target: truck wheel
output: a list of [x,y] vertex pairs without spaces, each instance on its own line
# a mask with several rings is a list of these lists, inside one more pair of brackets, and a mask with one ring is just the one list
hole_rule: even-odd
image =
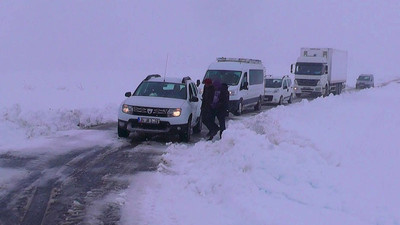
[[202,118],[200,115],[199,120],[195,127],[193,127],[193,133],[200,133],[202,129]]
[[191,129],[192,131],[191,124],[191,117],[189,117],[189,118],[186,129],[179,134],[180,138],[180,141],[187,142],[189,142],[191,138]]
[[256,105],[254,106],[254,110],[257,111],[259,111],[261,108],[261,95],[258,100]]
[[323,96],[326,97],[329,95],[329,87],[327,84],[325,87],[325,92]]
[[120,137],[124,138],[128,137],[130,132],[129,131],[122,128],[118,127],[118,137]]
[[293,95],[292,93],[289,98],[288,103],[291,104],[292,103],[292,99]]

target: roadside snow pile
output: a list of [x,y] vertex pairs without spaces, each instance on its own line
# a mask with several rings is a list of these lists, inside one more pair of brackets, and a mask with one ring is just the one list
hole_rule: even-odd
[[169,147],[159,168],[159,173],[136,176],[133,181],[123,213],[122,221],[127,224],[131,221],[138,221],[142,224],[350,224],[400,224],[400,218],[400,175],[393,171],[400,171],[400,140],[397,136],[400,132],[400,101],[399,84],[395,83],[385,87],[366,90],[302,102],[288,106],[280,106],[251,118],[247,118],[237,121],[230,121],[222,139],[214,142],[201,141],[192,146],[181,144],[174,144]]
[[7,108],[2,108],[0,112],[0,130],[1,134],[0,145],[7,143],[10,143],[10,138],[18,140],[29,139],[35,137],[49,135],[59,131],[71,130],[88,127],[109,122],[116,122],[117,107],[119,106],[109,104],[102,109],[95,108],[87,109],[58,109],[38,110],[24,109],[18,104],[16,104]]

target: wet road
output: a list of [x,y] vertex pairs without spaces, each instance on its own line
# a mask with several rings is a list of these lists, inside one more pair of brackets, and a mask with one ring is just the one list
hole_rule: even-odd
[[[84,148],[69,149],[65,154],[38,154],[32,153],[20,154],[8,153],[0,155],[0,167],[27,171],[27,175],[20,178],[16,178],[13,185],[5,191],[0,192],[0,225],[48,225],[59,224],[63,225],[72,224],[118,224],[120,217],[120,204],[115,203],[104,200],[108,195],[117,193],[127,188],[130,182],[129,178],[142,171],[155,171],[166,148],[165,142],[177,141],[173,138],[166,139],[162,137],[157,137],[153,140],[142,142],[132,141],[128,139],[116,139],[116,122],[91,128],[96,130],[109,132],[119,145],[95,146]],[[205,137],[206,130],[204,127],[201,134],[193,135],[191,143],[197,142]],[[250,117],[260,112],[250,109],[245,111],[241,117]],[[262,111],[268,110],[276,106],[263,104]],[[241,119],[231,115],[230,119]]]

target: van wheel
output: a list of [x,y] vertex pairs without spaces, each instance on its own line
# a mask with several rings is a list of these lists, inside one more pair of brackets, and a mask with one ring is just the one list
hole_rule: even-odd
[[261,95],[258,100],[256,105],[254,106],[254,110],[257,111],[259,111],[261,108]]
[[278,105],[282,105],[283,101],[283,97],[281,96],[279,100]]
[[193,133],[200,133],[202,129],[202,118],[200,115],[199,120],[195,127],[193,127]]
[[192,132],[191,123],[191,117],[189,117],[188,123],[186,125],[186,129],[179,134],[180,138],[180,141],[187,142],[189,142],[191,138],[191,130]]
[[292,93],[289,98],[288,103],[291,104],[292,103],[292,99],[293,95]]
[[242,114],[243,110],[243,107],[242,100],[240,100],[236,114],[238,115],[238,116]]
[[118,137],[120,137],[124,138],[128,137],[130,132],[129,131],[122,128],[118,127]]
[[323,96],[326,97],[329,95],[329,87],[327,84],[325,87],[325,92]]

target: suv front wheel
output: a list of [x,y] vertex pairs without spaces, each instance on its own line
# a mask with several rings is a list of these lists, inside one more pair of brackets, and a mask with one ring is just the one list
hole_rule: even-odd
[[123,137],[124,138],[128,137],[130,132],[129,131],[122,128],[118,127],[118,137]]
[[186,125],[185,129],[179,134],[180,138],[180,141],[187,142],[189,142],[191,138],[191,129],[192,131],[191,124],[191,117],[189,117],[188,123]]

